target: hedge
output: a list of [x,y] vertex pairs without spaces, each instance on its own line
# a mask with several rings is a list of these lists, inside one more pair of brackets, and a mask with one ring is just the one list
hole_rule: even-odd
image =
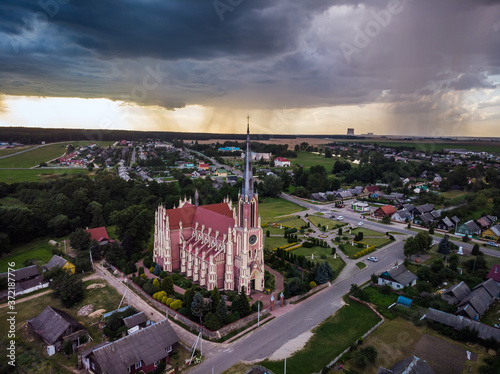
[[[295,242],[287,245],[275,248],[273,249],[275,250],[280,249],[291,250],[291,247],[296,247],[297,248],[302,246],[299,242]],[[292,248],[294,249],[296,248]]]
[[[357,259],[375,251],[376,250],[376,246],[373,245],[361,251],[354,254],[353,258],[356,259]],[[366,243],[357,242],[359,243],[367,245]]]

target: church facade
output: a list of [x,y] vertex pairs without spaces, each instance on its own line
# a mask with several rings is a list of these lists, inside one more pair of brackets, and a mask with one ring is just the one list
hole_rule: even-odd
[[178,271],[210,290],[216,286],[218,289],[240,291],[243,286],[248,295],[252,290],[264,291],[264,258],[263,254],[264,240],[258,209],[258,195],[254,194],[249,129],[247,124],[247,134],[243,186],[235,207],[230,199],[225,199],[222,203],[198,206],[198,193],[195,194],[194,202],[190,199],[183,199],[177,208],[167,209],[161,205],[157,209],[155,216],[154,253],[153,260],[167,272]]

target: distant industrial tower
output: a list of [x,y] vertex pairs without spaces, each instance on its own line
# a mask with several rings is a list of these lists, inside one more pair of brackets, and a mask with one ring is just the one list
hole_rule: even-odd
[[347,131],[347,135],[355,135],[354,132],[354,128],[348,128]]

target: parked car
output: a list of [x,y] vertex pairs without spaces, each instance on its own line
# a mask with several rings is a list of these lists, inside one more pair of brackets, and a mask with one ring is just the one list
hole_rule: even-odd
[[378,262],[378,261],[377,257],[369,257],[367,260],[374,262]]
[[358,224],[358,226],[362,226],[363,224],[363,222],[359,221]]
[[328,218],[332,218],[331,219],[336,217],[334,216],[336,215],[332,215]]
[[361,217],[360,215],[360,219],[366,219],[366,217],[362,215]]
[[343,216],[338,216],[337,219],[339,221],[343,220]]
[[499,247],[499,244],[498,244],[494,242],[488,242],[487,244],[490,246]]

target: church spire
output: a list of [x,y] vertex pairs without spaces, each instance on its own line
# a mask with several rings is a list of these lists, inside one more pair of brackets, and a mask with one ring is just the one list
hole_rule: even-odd
[[196,188],[194,197],[195,201],[195,206],[198,207],[199,203],[199,197],[198,188],[197,190]]
[[247,115],[247,137],[246,144],[245,163],[244,174],[243,187],[242,196],[247,196],[249,200],[254,194],[253,189],[253,181],[252,168],[251,157],[250,140],[249,125],[249,121],[250,117]]

